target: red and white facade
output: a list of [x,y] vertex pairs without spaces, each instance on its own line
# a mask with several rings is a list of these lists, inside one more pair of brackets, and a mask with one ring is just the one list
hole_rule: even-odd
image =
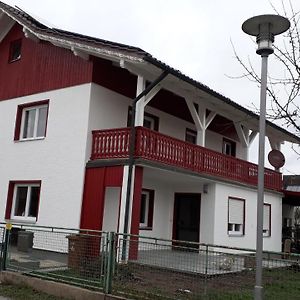
[[[124,232],[130,140],[130,121],[133,99],[138,95],[165,70],[169,72],[168,76],[137,102],[135,123],[136,129],[136,140],[134,152],[134,162],[128,220],[128,232],[152,237],[193,241],[232,246],[255,247],[257,186],[257,165],[247,162],[249,147],[258,130],[257,116],[217,93],[157,61],[144,51],[136,48],[46,28],[31,17],[0,2],[0,154],[1,158],[0,193],[1,221],[10,220],[20,223]],[[281,250],[282,204],[282,175],[278,172],[265,169],[264,249],[277,251]],[[273,149],[279,149],[282,141],[299,142],[298,138],[274,125],[267,124],[267,135]]]

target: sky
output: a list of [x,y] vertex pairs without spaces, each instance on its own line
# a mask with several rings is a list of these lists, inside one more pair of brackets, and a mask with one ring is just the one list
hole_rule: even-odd
[[[257,15],[274,13],[272,6],[282,12],[282,2],[288,9],[290,1],[295,10],[300,10],[300,0],[294,0],[225,0],[115,0],[1,0],[12,6],[16,5],[49,26],[84,34],[112,41],[139,47],[166,63],[249,109],[253,109],[254,106],[259,107],[259,87],[245,78],[241,79],[235,78],[243,74],[243,70],[234,56],[233,46],[244,61],[251,60],[256,71],[260,74],[260,57],[255,53],[256,45],[253,39],[244,33],[241,29],[242,23],[249,18]],[[300,159],[291,149],[291,144],[286,144],[281,148],[286,158],[286,163],[282,170],[286,175],[300,174]],[[278,72],[278,63],[271,54],[269,58],[269,76],[274,72]],[[257,138],[250,150],[250,160],[257,164]],[[277,36],[274,41],[280,43],[282,36]],[[270,150],[267,143],[266,154]]]

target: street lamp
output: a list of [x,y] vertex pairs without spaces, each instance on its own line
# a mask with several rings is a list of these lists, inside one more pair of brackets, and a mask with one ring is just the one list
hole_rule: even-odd
[[268,56],[274,52],[272,45],[274,41],[274,36],[282,33],[289,29],[290,25],[289,20],[284,17],[277,15],[259,15],[251,18],[245,21],[242,26],[242,30],[249,35],[256,36],[256,40],[258,47],[256,53],[260,55],[262,59],[261,64],[261,79],[260,102],[259,133],[259,147],[258,170],[258,184],[257,207],[257,222],[256,245],[256,282],[254,290],[254,295],[256,300],[262,300],[263,289],[262,284],[262,265],[263,243],[263,219],[264,197],[264,169],[265,147],[265,132],[266,110],[267,71],[268,65]]

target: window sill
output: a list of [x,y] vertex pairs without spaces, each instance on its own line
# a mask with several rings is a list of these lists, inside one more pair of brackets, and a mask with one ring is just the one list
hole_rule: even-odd
[[9,64],[12,63],[16,62],[21,60],[21,56],[17,57],[19,58],[13,59],[8,61]]
[[37,220],[34,218],[30,219],[22,218],[14,218],[16,217],[12,218],[9,220],[5,220],[8,222],[16,224],[16,223],[21,225],[24,224],[36,224]]
[[231,237],[243,237],[244,235],[245,234],[241,233],[228,232],[228,236]]
[[139,230],[145,230],[149,231],[153,229],[152,227],[139,227]]
[[21,142],[36,141],[44,140],[46,138],[44,137],[35,137],[37,138],[33,138],[23,139],[15,140],[16,143]]

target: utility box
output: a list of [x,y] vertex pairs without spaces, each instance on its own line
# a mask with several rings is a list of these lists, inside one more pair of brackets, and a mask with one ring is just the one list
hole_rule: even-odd
[[17,247],[18,251],[27,252],[32,251],[34,233],[29,231],[20,230],[19,232],[18,230]]
[[79,270],[86,262],[91,260],[94,256],[95,257],[99,256],[100,252],[100,237],[93,235],[76,234],[67,236],[68,240],[68,267]]

